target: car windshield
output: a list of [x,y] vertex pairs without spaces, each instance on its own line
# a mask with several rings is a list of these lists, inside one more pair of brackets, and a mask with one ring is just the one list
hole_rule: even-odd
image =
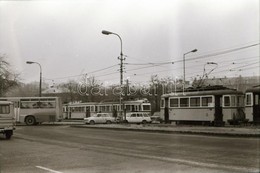
[[102,115],[99,114],[95,114],[91,117],[100,117]]

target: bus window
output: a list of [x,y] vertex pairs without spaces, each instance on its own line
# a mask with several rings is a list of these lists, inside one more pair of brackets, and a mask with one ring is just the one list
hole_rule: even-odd
[[41,102],[37,101],[21,101],[21,109],[31,109],[40,108]]
[[179,99],[177,98],[171,98],[170,101],[170,107],[179,107]]
[[39,103],[40,108],[55,108],[56,106],[56,102],[54,101],[43,101],[39,102],[40,104]]
[[230,96],[224,96],[224,106],[230,106],[231,104]]
[[190,99],[190,106],[193,107],[199,107],[200,105],[200,97],[193,97],[191,98]]
[[188,107],[189,105],[189,99],[187,98],[180,98],[180,107]]
[[247,93],[246,96],[246,106],[252,106],[252,93]]
[[9,114],[10,112],[10,106],[8,105],[0,105],[0,114]]

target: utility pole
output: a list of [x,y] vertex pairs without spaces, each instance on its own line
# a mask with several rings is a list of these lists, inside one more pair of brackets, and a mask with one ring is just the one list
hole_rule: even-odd
[[[115,35],[119,38],[120,42],[120,58],[119,56],[120,64],[120,94],[119,98],[120,104],[119,102],[120,106],[120,115],[122,118],[122,108],[124,108],[124,106],[122,106],[122,94],[121,90],[122,92],[123,78],[123,62],[124,58],[123,57],[122,44],[122,40],[120,36],[116,33],[104,30],[102,30],[102,34],[107,35],[111,35],[109,34]],[[124,113],[124,120],[126,119],[126,115]]]

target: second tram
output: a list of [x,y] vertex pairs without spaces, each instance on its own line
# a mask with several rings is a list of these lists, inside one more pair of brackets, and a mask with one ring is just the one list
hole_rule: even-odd
[[237,121],[245,119],[245,114],[243,110],[244,104],[244,97],[243,93],[232,89],[220,88],[222,89],[212,90],[197,91],[179,92],[162,95],[161,102],[161,108],[160,115],[162,119],[166,122],[187,123],[193,123],[212,124],[217,126],[221,126],[225,123],[233,123]]
[[96,113],[108,113],[115,117],[119,117],[120,116],[120,112],[146,112],[150,114],[151,110],[151,105],[148,101],[144,99],[144,100],[127,101],[123,101],[120,109],[120,104],[117,102],[94,102],[76,103],[64,104],[63,107],[63,118],[66,119],[82,119],[86,117],[90,117]]

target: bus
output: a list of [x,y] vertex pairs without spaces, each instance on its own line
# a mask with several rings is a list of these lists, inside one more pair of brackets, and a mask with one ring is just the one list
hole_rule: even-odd
[[13,104],[12,102],[4,101],[0,101],[0,133],[4,134],[6,139],[10,139],[13,134],[13,130],[15,130],[15,122],[14,109]]
[[257,86],[246,90],[245,95],[245,111],[246,117],[249,121],[250,123],[259,124],[260,124],[260,86]]
[[64,104],[63,107],[63,118],[66,119],[82,119],[86,117],[89,117],[97,113],[108,113],[115,117],[119,117],[121,111],[124,112],[145,112],[150,114],[151,112],[151,104],[145,99],[141,100],[125,101],[123,101],[121,107],[119,102],[94,102],[76,103]]
[[162,119],[166,122],[176,122],[176,124],[184,123],[188,123],[211,124],[217,126],[222,126],[226,123],[234,123],[240,120],[245,120],[244,105],[244,93],[231,89],[224,88],[220,88],[215,90],[205,90],[199,91],[193,90],[185,92],[179,92],[167,94],[162,95],[161,100],[161,106],[160,115]]
[[60,98],[58,97],[2,97],[1,99],[0,97],[0,101],[9,101],[13,102],[14,106],[14,110],[15,118],[16,122],[22,123],[26,123],[26,125],[35,125],[39,124],[43,122],[53,122],[58,121],[62,119],[62,103]]

